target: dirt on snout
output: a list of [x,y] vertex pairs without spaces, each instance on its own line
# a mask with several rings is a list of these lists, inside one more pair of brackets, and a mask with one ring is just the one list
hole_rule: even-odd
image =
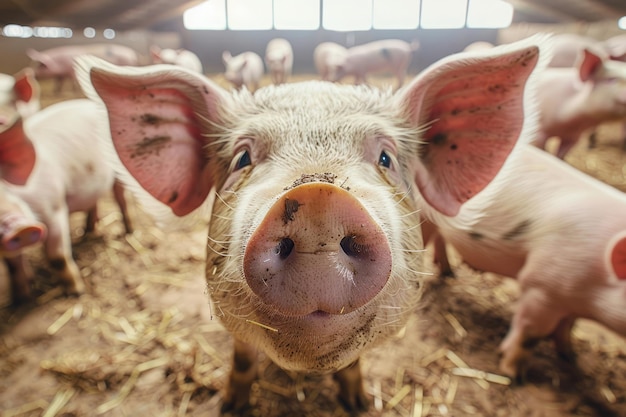
[[[4,308],[0,309],[0,416],[23,416],[204,416],[218,416],[223,389],[230,366],[232,339],[215,318],[205,290],[204,263],[207,231],[204,225],[191,230],[163,233],[131,199],[131,214],[136,231],[125,237],[119,213],[111,195],[100,206],[101,217],[96,235],[83,235],[84,214],[76,214],[71,217],[75,257],[87,284],[87,293],[74,299],[62,296],[38,247],[28,251],[36,273],[35,302],[15,308],[7,305],[6,270],[0,270]],[[542,341],[534,350],[524,384],[513,383],[498,373],[498,346],[507,331],[519,290],[515,280],[471,270],[451,255],[456,278],[440,280],[434,275],[427,278],[422,308],[414,312],[405,330],[392,340],[368,352],[362,360],[366,389],[372,398],[371,409],[362,416],[492,416],[497,417],[626,416],[626,344],[624,339],[591,322],[580,320],[572,334],[577,363],[567,363],[558,359],[550,342]],[[272,417],[319,416],[347,416],[336,400],[337,388],[331,376],[309,376],[284,372],[262,356],[259,381],[253,385],[251,409],[242,415]],[[596,149],[588,150],[584,140],[568,156],[569,163],[626,192],[626,154],[622,151],[617,125],[601,129]],[[45,105],[60,98],[51,98],[52,85],[44,85]],[[68,92],[61,99],[74,97]]]

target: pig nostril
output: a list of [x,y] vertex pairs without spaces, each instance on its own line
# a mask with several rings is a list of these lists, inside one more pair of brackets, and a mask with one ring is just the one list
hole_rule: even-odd
[[282,238],[279,243],[276,247],[276,252],[279,256],[283,260],[287,258],[290,254],[294,248],[295,244],[292,239],[291,239],[287,237],[286,238]]
[[340,245],[345,254],[351,257],[356,257],[360,256],[364,249],[363,245],[360,245],[357,241],[356,236],[352,235],[353,236],[346,236],[341,240]]

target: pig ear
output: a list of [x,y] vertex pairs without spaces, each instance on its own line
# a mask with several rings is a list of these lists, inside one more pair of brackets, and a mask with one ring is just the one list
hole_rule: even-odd
[[230,52],[228,51],[223,51],[222,55],[222,59],[225,64],[229,62],[231,60],[232,56]]
[[26,68],[14,75],[15,81],[14,89],[17,99],[26,102],[30,102],[34,98],[39,97],[39,85],[35,78],[33,70],[30,68]]
[[143,190],[155,199],[169,207],[176,216],[183,216],[200,207],[207,197],[219,172],[215,146],[207,146],[216,136],[216,126],[220,125],[220,107],[226,99],[225,91],[205,78],[182,68],[163,65],[154,65],[146,67],[119,67],[93,57],[77,58],[77,70],[79,81],[88,96],[92,96],[90,89],[91,85],[106,107],[112,143],[123,167]]
[[153,62],[159,62],[160,60],[160,56],[161,48],[155,45],[154,45],[150,47],[150,55]]
[[598,69],[602,66],[603,62],[602,58],[588,49],[586,47],[583,52],[582,60],[579,65],[579,76],[582,81],[585,82],[592,78]]
[[626,280],[626,235],[622,234],[615,239],[608,246],[609,256],[608,263],[609,261],[610,270],[612,270],[617,278],[621,280]]
[[534,42],[524,41],[483,51],[453,55],[431,66],[399,93],[400,105],[405,117],[413,128],[422,132],[414,166],[414,180],[422,196],[431,207],[448,216],[456,216],[462,204],[486,187],[499,171],[515,146],[524,126],[526,82],[539,60],[539,49],[536,38]]

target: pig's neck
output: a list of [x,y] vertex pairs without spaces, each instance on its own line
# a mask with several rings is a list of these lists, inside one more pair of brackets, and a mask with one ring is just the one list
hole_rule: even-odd
[[36,158],[36,152],[33,144],[24,131],[21,118],[12,127],[0,134],[0,174],[2,179],[12,184],[23,185],[27,182],[28,178],[34,167]]

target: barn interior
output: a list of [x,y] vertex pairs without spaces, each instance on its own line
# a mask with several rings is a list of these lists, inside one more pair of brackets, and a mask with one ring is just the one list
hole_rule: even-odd
[[[0,413],[3,417],[34,416],[207,416],[230,415],[277,417],[310,416],[353,416],[337,400],[337,387],[332,376],[301,374],[280,369],[263,355],[251,395],[252,407],[240,413],[219,412],[231,364],[233,340],[217,318],[205,283],[206,224],[189,229],[163,229],[130,194],[128,198],[135,231],[125,235],[123,220],[111,194],[100,204],[100,218],[96,234],[85,233],[85,213],[71,215],[73,253],[88,288],[81,297],[65,297],[39,245],[27,250],[35,275],[33,302],[12,305],[7,268],[0,264]],[[413,77],[440,59],[461,51],[472,42],[484,41],[496,45],[510,43],[537,33],[574,33],[601,41],[626,33],[626,0],[99,0],[0,0],[0,73],[14,74],[33,64],[25,52],[70,45],[122,44],[138,52],[141,65],[151,65],[150,47],[181,48],[194,52],[202,62],[204,74],[226,89],[233,88],[224,77],[223,51],[238,54],[250,50],[262,56],[269,40],[285,38],[294,46],[294,67],[290,82],[319,78],[313,56],[316,45],[327,41],[350,47],[388,38],[420,43],[407,72]],[[365,390],[372,404],[358,416],[613,417],[626,416],[626,345],[622,336],[591,320],[578,320],[571,337],[577,360],[568,362],[557,355],[550,340],[538,341],[522,379],[507,378],[498,369],[500,343],[507,333],[520,292],[518,281],[492,273],[473,270],[451,249],[454,278],[439,280],[433,260],[433,248],[428,246],[425,259],[432,273],[425,278],[423,301],[400,334],[362,357]],[[564,160],[582,172],[626,193],[626,155],[621,121],[599,125],[593,148],[585,135]],[[56,92],[53,80],[42,80],[41,103],[43,107],[84,96],[77,88]],[[368,79],[372,85],[385,87],[394,82],[388,73]],[[260,84],[272,84],[267,73]],[[502,19],[492,19],[502,9]]]

